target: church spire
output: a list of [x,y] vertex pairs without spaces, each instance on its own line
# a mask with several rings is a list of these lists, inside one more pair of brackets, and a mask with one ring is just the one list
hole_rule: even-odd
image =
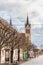
[[25,28],[28,24],[29,26],[29,20],[28,15],[27,13],[27,19],[26,21]]
[[12,27],[12,20],[10,15],[10,24]]
[[29,19],[27,14],[27,26],[29,23]]

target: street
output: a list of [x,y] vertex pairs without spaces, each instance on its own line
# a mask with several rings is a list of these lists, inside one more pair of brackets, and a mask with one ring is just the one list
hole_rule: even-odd
[[43,65],[43,55],[39,56],[37,59],[37,57],[31,60],[21,64],[19,65]]

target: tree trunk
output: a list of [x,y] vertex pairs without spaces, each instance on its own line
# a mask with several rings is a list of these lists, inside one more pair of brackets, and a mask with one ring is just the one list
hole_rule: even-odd
[[18,62],[20,59],[20,49],[18,49]]
[[13,63],[13,46],[11,49],[11,63]]

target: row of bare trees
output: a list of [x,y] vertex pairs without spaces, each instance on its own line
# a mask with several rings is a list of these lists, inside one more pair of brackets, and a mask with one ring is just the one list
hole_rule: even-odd
[[13,62],[13,50],[14,48],[17,43],[18,36],[18,32],[11,26],[7,27],[8,26],[4,25],[4,21],[2,25],[2,21],[0,19],[0,45],[3,46],[3,45],[6,46],[10,46],[11,48],[11,62]]
[[16,29],[14,29],[9,23],[8,27],[6,24],[8,23],[5,24],[4,20],[2,24],[2,20],[0,20],[0,45],[3,46],[9,46],[11,49],[11,64],[13,61],[13,52],[14,48],[18,48],[18,60],[19,62],[19,57],[20,47],[23,47],[21,48],[25,47],[32,48],[32,46],[28,46],[26,40],[27,39],[22,37],[21,39],[21,36]]

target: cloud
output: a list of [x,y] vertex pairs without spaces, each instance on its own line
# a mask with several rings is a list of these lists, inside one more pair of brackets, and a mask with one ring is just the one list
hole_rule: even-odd
[[36,11],[32,11],[31,14],[31,18],[38,17],[39,15],[40,14]]
[[39,23],[40,21],[42,25],[43,23],[43,18],[41,17],[39,17],[38,20]]
[[[2,17],[7,20],[9,23],[10,15],[11,15],[11,18],[12,18],[12,23],[13,23],[13,26],[17,27],[18,31],[20,31],[20,32],[26,32],[24,31],[24,26],[26,21],[27,13],[28,12],[29,20],[32,26],[31,30],[32,32],[31,33],[32,33],[32,42],[38,45],[39,44],[40,46],[39,37],[40,37],[40,39],[42,41],[41,44],[42,44],[43,40],[42,39],[43,39],[43,37],[41,38],[41,34],[42,34],[42,36],[43,36],[42,31],[43,30],[43,26],[42,23],[43,23],[43,0],[0,0],[0,17]],[[38,32],[40,30],[40,32]],[[38,33],[40,33],[39,35]],[[38,37],[38,36],[40,36]],[[37,34],[36,33],[37,33]],[[34,35],[33,35],[34,34]]]
[[14,3],[18,0],[0,0],[0,3]]
[[41,24],[33,24],[32,27],[32,29],[40,29],[42,27]]
[[[40,28],[41,26],[40,22],[38,21],[39,17],[43,17],[43,11],[42,8],[39,5],[42,2],[42,0],[40,1],[40,0],[18,0],[18,1],[17,0],[4,0],[4,1],[1,0],[0,2],[0,11],[3,11],[2,15],[3,14],[3,16],[1,17],[8,18],[8,16],[10,16],[11,15],[14,20],[17,21],[20,19],[21,22],[25,22],[26,21],[27,12],[28,12],[29,17],[32,24],[39,24],[39,27],[38,27],[38,25],[34,25],[34,28]],[[7,15],[4,15],[4,14],[7,14]],[[17,20],[15,20],[16,18]],[[6,11],[4,12],[4,11]],[[7,12],[5,13],[5,12]],[[1,16],[1,15],[0,15]],[[8,19],[9,20],[9,19]]]

